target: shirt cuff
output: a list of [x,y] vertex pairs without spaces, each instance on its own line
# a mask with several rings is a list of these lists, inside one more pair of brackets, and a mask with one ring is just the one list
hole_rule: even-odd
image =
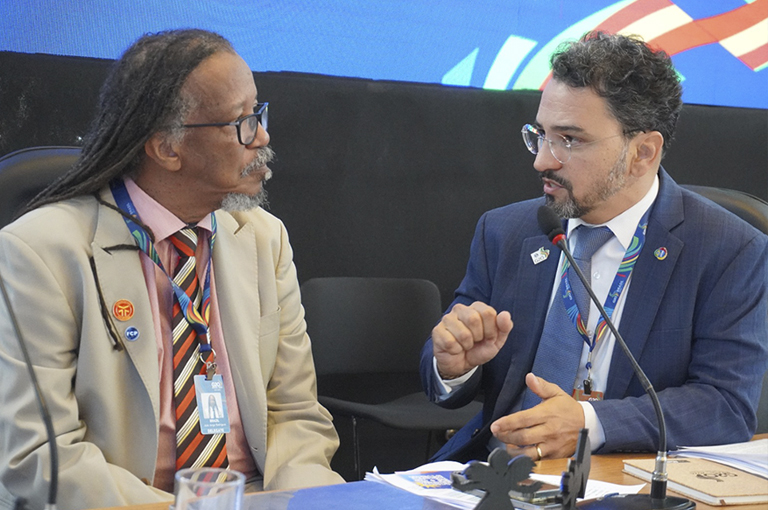
[[459,388],[468,381],[477,369],[477,367],[475,367],[465,374],[457,378],[445,380],[441,377],[437,368],[436,360],[433,356],[433,368],[437,384],[435,385],[438,392],[438,401],[446,399],[452,391]]
[[591,447],[591,452],[593,453],[604,445],[605,441],[605,436],[603,428],[599,419],[591,403],[583,401],[579,402],[584,413],[585,426],[588,430],[588,435]]

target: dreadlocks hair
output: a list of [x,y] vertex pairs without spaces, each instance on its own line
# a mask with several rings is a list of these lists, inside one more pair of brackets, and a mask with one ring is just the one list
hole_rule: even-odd
[[664,51],[652,49],[638,37],[609,34],[595,30],[586,34],[579,41],[563,43],[551,57],[553,79],[575,88],[589,87],[606,100],[610,110],[622,126],[625,137],[638,132],[659,131],[664,139],[664,150],[668,149],[673,138],[675,127],[682,105],[682,88],[670,58]]
[[198,29],[182,29],[144,35],[128,48],[112,68],[100,92],[97,113],[85,138],[80,157],[72,168],[42,191],[25,206],[19,215],[47,204],[79,196],[95,194],[113,179],[136,172],[145,156],[144,145],[155,133],[164,132],[170,137],[180,139],[183,135],[183,122],[192,106],[193,99],[182,94],[182,88],[189,75],[203,60],[218,52],[235,52],[230,42],[218,34]]

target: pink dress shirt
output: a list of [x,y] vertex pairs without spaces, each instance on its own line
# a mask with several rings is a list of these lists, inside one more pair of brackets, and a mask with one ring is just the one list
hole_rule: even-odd
[[[171,321],[172,317],[173,293],[168,277],[149,257],[141,253],[142,267],[148,291],[157,342],[160,383],[160,415],[158,452],[153,486],[173,493],[176,455],[176,434],[173,397],[173,381]],[[231,469],[241,472],[249,480],[259,475],[244,433],[232,379],[221,325],[215,286],[215,275],[211,265],[211,305],[209,335],[212,347],[216,351],[217,373],[222,374],[231,429],[226,438],[227,452]],[[175,251],[168,237],[187,225],[147,194],[131,178],[125,178],[126,188],[142,222],[152,230],[158,255],[166,270],[172,275],[176,264]],[[200,227],[196,257],[197,261],[207,261],[210,246],[211,218],[210,214],[196,225]],[[199,281],[204,283],[207,265],[199,262],[197,268]]]

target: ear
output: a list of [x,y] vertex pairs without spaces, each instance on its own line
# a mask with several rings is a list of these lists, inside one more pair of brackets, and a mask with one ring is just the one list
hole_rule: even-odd
[[634,142],[635,150],[630,165],[630,172],[634,175],[638,177],[645,175],[649,172],[655,173],[660,164],[664,142],[663,135],[657,131],[650,131],[636,135]]
[[178,152],[177,143],[171,141],[166,133],[154,133],[145,144],[145,151],[148,157],[154,161],[158,165],[170,171],[178,171],[181,166],[181,161]]

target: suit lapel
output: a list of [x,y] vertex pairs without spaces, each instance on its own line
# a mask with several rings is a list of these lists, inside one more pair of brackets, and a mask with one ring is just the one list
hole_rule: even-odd
[[[649,219],[645,243],[635,266],[619,328],[621,334],[635,358],[639,359],[648,339],[668,284],[683,246],[683,242],[669,231],[683,221],[682,197],[679,187],[662,168],[659,173],[660,181],[659,194],[653,206]],[[623,398],[634,374],[631,364],[617,343],[612,357],[605,398]],[[661,260],[654,254],[658,248],[665,248],[668,254]]]
[[[515,278],[518,283],[514,288],[515,299],[512,314],[514,325],[513,331],[508,340],[508,347],[501,352],[507,353],[500,360],[508,369],[493,412],[494,419],[508,413],[512,406],[514,399],[523,388],[525,375],[533,363],[549,304],[554,279],[561,251],[550,243],[546,236],[540,235],[525,239],[521,245],[517,271]],[[538,252],[541,247],[549,251],[548,259],[538,264],[534,263],[530,254]]]
[[[95,273],[105,306],[116,329],[122,344],[140,376],[146,391],[152,402],[155,415],[155,422],[159,423],[159,376],[157,344],[152,313],[138,249],[120,214],[99,204],[96,230],[92,244]],[[134,306],[134,315],[126,321],[117,321],[111,309],[118,300],[127,300]],[[126,339],[126,332],[130,327],[138,332],[138,337],[131,340]],[[110,192],[107,190],[102,193],[102,200],[114,203]]]
[[[259,338],[261,310],[261,301],[259,295],[258,260],[254,226],[249,223],[242,226],[228,213],[217,212],[218,227],[213,259],[216,298],[232,376],[243,421],[249,445],[261,445],[259,451],[263,453],[266,443],[266,413],[267,405],[265,391],[268,375],[263,373],[259,353],[260,349]],[[251,437],[257,430],[262,435],[257,438]],[[263,381],[263,386],[259,387],[256,381]],[[253,426],[254,420],[259,421],[258,426]]]

